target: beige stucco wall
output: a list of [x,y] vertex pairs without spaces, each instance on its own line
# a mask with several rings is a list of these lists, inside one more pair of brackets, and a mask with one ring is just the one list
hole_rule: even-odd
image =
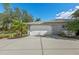
[[65,30],[63,26],[63,24],[58,24],[60,25],[53,25],[52,28],[53,34],[58,34],[62,31]]

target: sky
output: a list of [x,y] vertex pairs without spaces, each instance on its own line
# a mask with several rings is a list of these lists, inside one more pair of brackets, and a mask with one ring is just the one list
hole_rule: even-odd
[[[35,17],[41,18],[42,21],[50,21],[56,19],[60,19],[65,18],[65,19],[71,16],[69,15],[71,14],[77,9],[79,9],[79,4],[77,3],[12,3],[11,6],[13,8],[19,7],[20,9],[24,9],[25,10],[31,15],[35,18],[37,18]],[[2,4],[0,4],[0,12],[3,12],[4,10]]]

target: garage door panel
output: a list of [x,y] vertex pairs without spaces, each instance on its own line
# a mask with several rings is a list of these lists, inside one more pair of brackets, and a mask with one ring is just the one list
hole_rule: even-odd
[[50,34],[52,30],[52,27],[47,25],[34,25],[30,26],[30,35],[43,35]]

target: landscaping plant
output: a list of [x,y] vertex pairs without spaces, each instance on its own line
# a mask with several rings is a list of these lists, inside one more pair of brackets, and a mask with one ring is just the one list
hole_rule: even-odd
[[33,21],[33,17],[27,13],[28,12],[17,7],[15,9],[11,7],[11,4],[9,3],[3,3],[4,12],[2,13],[0,13],[0,38],[13,38],[22,37],[27,34],[28,28],[27,23]]

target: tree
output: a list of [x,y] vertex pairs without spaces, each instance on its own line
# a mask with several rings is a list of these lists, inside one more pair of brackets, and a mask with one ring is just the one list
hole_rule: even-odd
[[33,17],[30,15],[29,15],[27,11],[23,10],[22,11],[23,15],[22,13],[22,18],[23,22],[32,22],[33,21]]
[[79,34],[79,20],[76,20],[72,21],[67,22],[67,24],[65,25],[67,29],[68,30]]
[[17,7],[18,8],[15,8],[13,15],[13,19],[23,20],[21,21],[25,22],[30,22],[34,19],[33,18],[32,16],[28,14],[26,10],[23,10]]
[[[0,29],[2,25],[3,32],[4,31],[13,31],[11,30],[14,22],[17,23],[13,20],[17,20],[20,26],[21,26],[20,23],[23,22],[21,23],[32,22],[33,21],[33,17],[25,10],[23,10],[19,8],[18,7],[14,9],[14,8],[11,7],[9,3],[3,3],[4,12],[2,13],[0,13]],[[15,26],[15,28],[19,28],[17,27],[19,26]],[[19,30],[20,29],[18,29],[18,30]]]
[[4,11],[5,13],[9,13],[11,8],[10,7],[10,3],[3,3]]
[[77,10],[73,13],[72,14],[71,16],[75,19],[71,21],[68,21],[66,24],[66,28],[70,31],[77,33],[79,33],[79,9]]
[[16,19],[20,20],[22,16],[22,12],[20,8],[16,7],[18,8],[15,8],[13,15],[13,18]]
[[[21,38],[22,35],[26,35],[28,30],[28,27],[27,22],[32,22],[33,21],[33,17],[25,10],[23,10],[19,8],[18,7],[14,9],[14,7],[13,9],[9,3],[3,3],[4,12],[2,13],[0,13],[0,31],[1,33],[0,34],[10,34],[10,36],[13,37],[13,35],[11,35],[11,34],[15,33],[14,36],[15,37],[17,37],[17,35],[20,35]],[[3,37],[5,37],[4,35]]]
[[3,15],[2,13],[3,18],[2,16],[3,24],[3,28],[6,30],[8,30],[11,24],[12,20],[11,16],[12,14],[12,10],[9,3],[3,3],[4,11]]
[[38,22],[36,21],[41,21],[41,19],[40,18],[36,18],[37,19],[34,21]]
[[79,9],[77,10],[73,13],[72,12],[72,17],[76,19],[78,19],[79,17]]
[[73,14],[72,12],[72,16],[71,14],[72,18],[70,22],[69,20],[66,24],[65,27],[68,31],[73,32],[77,35],[79,35],[79,9],[77,9]]

